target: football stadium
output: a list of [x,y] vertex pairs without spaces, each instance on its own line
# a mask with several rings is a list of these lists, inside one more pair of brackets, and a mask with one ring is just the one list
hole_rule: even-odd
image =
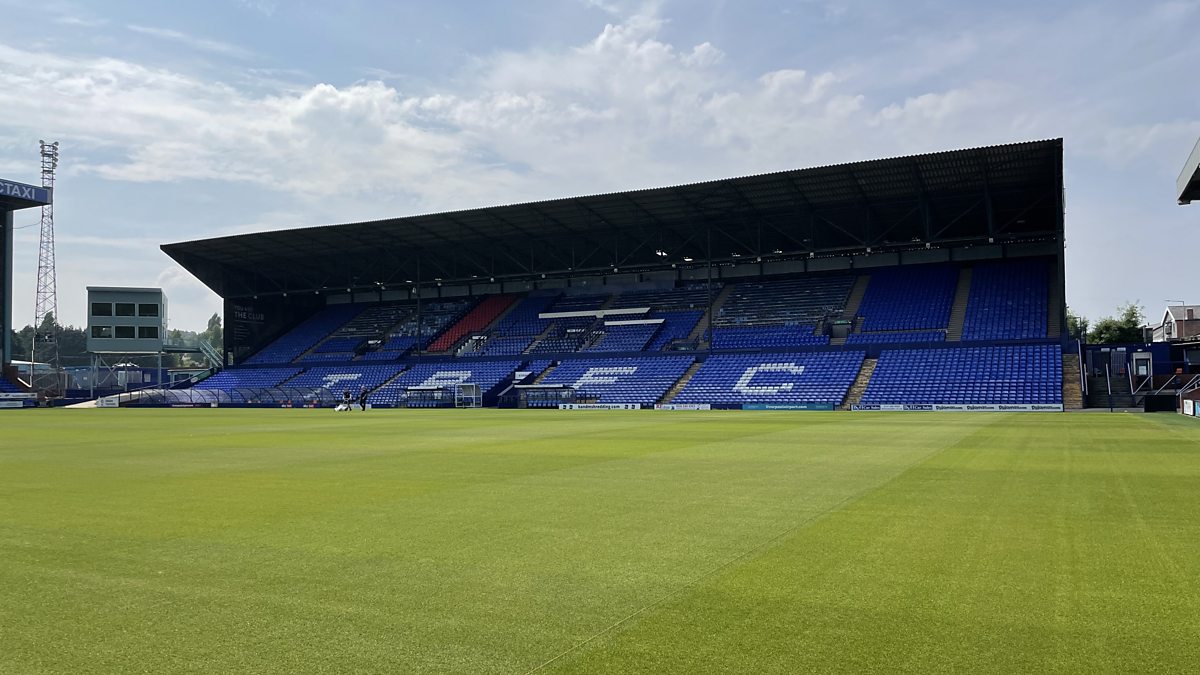
[[[10,367],[4,391],[28,409],[4,411],[0,472],[0,670],[5,672],[176,671],[235,672],[1188,672],[1200,661],[1200,430],[1194,417],[1198,372],[1159,347],[1094,348],[1067,335],[1063,141],[1052,139],[801,169],[677,186],[163,244],[161,250],[223,299],[225,338],[218,365],[188,379],[99,396],[72,409],[43,409]],[[90,289],[91,336],[106,340],[151,310],[123,311],[113,289]],[[26,209],[51,200],[31,193],[0,206]]]

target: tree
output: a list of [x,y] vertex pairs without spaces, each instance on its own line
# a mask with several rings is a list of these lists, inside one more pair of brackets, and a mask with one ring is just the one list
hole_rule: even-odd
[[223,330],[221,318],[216,312],[208,320],[207,329],[200,334],[200,338],[206,340],[215,348],[219,351],[223,349]]
[[1089,321],[1085,316],[1075,314],[1068,306],[1066,314],[1068,335],[1072,340],[1086,340],[1089,327]]
[[1097,321],[1092,327],[1088,335],[1088,343],[1095,344],[1141,343],[1145,342],[1142,328],[1145,318],[1144,310],[1135,303],[1131,302],[1118,307],[1118,317],[1106,317]]

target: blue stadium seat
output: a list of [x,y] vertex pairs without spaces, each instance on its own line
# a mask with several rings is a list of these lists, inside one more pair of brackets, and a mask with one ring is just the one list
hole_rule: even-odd
[[767,355],[713,355],[707,359],[672,402],[686,404],[758,403],[818,403],[835,405],[841,403],[860,370],[865,354],[859,351],[841,351]]
[[959,273],[957,267],[946,265],[922,265],[909,267],[883,268],[872,271],[866,292],[858,309],[858,315],[863,317],[862,331],[911,331],[927,329],[945,329],[948,325]]
[[962,336],[962,340],[1015,340],[1047,337],[1048,328],[1049,268],[1048,261],[1035,259],[981,263],[974,266]]
[[618,358],[605,357],[564,359],[541,383],[546,384],[568,385],[574,388],[578,398],[594,398],[603,403],[626,403],[655,404],[683,374],[695,360],[690,356],[661,355]]
[[883,351],[862,399],[863,404],[1062,404],[1062,354],[1059,345],[998,345],[994,346],[938,349],[900,349]]
[[449,386],[457,384],[478,384],[482,393],[488,393],[520,367],[520,361],[460,361],[416,364],[370,394],[369,401],[372,405],[391,406],[401,406],[406,404],[406,388],[416,386]]

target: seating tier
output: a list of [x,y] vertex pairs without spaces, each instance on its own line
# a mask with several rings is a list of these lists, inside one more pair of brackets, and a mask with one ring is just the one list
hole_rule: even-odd
[[883,351],[862,400],[865,404],[1062,404],[1062,354],[1059,345],[1002,345],[943,349],[900,349]]
[[689,356],[668,356],[664,355],[617,358],[577,358],[565,359],[543,380],[542,384],[568,385],[575,389],[577,398],[596,398],[598,402],[655,404],[681,376],[695,360]]
[[416,364],[370,394],[369,403],[380,405],[401,405],[406,399],[406,388],[417,386],[449,386],[457,384],[477,384],[484,393],[492,390],[503,380],[508,377],[520,366],[521,361],[465,361]]
[[841,314],[855,280],[854,276],[846,274],[831,274],[783,280],[739,283],[734,286],[714,321],[714,326],[748,326],[796,324],[814,326],[827,317]]
[[1008,340],[1044,338],[1048,333],[1049,264],[1043,260],[1017,260],[983,263],[974,266],[962,336],[962,340]]
[[933,329],[945,329],[948,325],[958,278],[958,268],[947,265],[924,265],[912,267],[884,268],[872,272],[868,286],[857,313],[863,317],[862,331],[902,331]]
[[672,402],[684,404],[760,403],[816,403],[836,405],[842,402],[860,370],[865,354],[859,351],[766,355],[713,355],[706,360]]

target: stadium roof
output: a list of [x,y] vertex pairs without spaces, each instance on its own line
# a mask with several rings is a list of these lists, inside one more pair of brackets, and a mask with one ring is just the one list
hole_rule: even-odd
[[1200,140],[1197,141],[1177,181],[1178,199],[1180,204],[1190,204],[1192,200],[1200,199]]
[[931,246],[1062,238],[1062,139],[1053,139],[788,171],[675,186],[346,224],[231,236],[163,245],[161,249],[224,298],[291,291],[477,281],[481,278],[535,278],[539,276],[658,269],[716,261],[817,256]]
[[51,192],[45,188],[3,179],[0,179],[0,211],[13,211],[28,208],[39,207],[49,204],[51,200]]

